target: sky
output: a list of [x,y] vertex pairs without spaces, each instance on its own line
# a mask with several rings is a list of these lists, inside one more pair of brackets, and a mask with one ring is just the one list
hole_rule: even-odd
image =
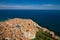
[[56,9],[60,10],[60,0],[0,0],[0,9]]

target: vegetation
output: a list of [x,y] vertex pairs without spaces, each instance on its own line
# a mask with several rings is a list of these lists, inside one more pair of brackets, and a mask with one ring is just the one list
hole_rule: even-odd
[[41,30],[39,30],[36,34],[36,38],[31,40],[54,40],[56,39],[52,38],[51,34],[45,32]]

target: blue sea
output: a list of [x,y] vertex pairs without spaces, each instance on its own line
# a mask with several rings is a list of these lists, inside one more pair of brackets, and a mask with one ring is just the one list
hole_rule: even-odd
[[43,27],[45,27],[52,31],[53,31],[58,35],[60,36],[60,10],[0,10],[0,21],[2,21],[12,18],[20,18],[31,19]]

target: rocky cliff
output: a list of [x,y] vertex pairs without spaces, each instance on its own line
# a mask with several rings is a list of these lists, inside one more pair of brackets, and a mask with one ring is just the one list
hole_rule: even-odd
[[[43,31],[44,33],[49,33],[49,35],[51,34],[51,37],[53,40],[59,40],[59,37],[54,34],[55,33],[45,28],[42,27],[40,26],[38,24],[31,20],[31,19],[21,19],[21,18],[14,18],[14,19],[10,19],[3,22],[0,22],[0,38],[1,40],[37,40],[39,38],[35,39],[38,32],[41,32],[39,33],[40,36],[40,33],[42,33],[43,34]],[[49,36],[47,36],[48,38]],[[44,40],[46,40],[45,38]],[[50,40],[49,38],[48,40]],[[43,37],[46,38],[43,36]],[[46,35],[46,34],[45,34]],[[40,37],[39,37],[40,38]]]

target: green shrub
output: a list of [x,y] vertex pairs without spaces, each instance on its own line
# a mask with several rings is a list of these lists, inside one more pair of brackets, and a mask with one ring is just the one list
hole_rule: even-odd
[[56,40],[52,38],[51,34],[48,33],[41,30],[39,30],[36,34],[36,38],[31,40]]

